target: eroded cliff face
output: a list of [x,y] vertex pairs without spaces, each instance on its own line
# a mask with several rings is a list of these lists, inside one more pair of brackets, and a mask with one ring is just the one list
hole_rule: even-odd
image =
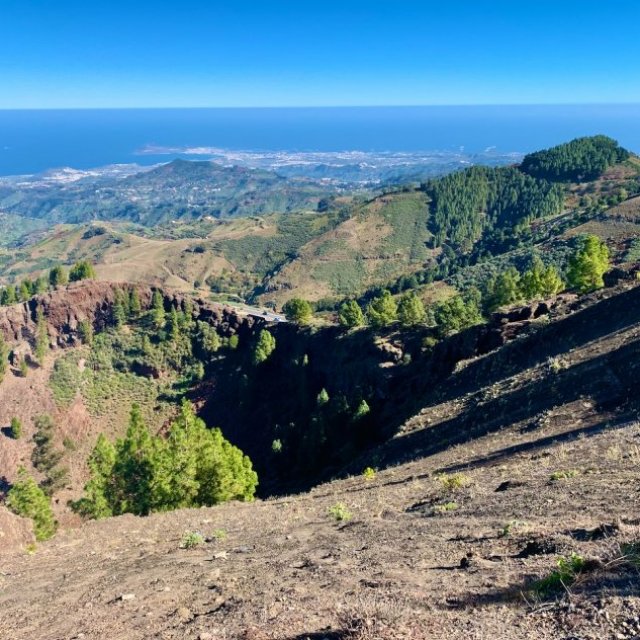
[[[78,345],[78,326],[81,321],[89,320],[97,331],[104,329],[110,321],[114,302],[119,293],[128,293],[135,286],[143,309],[150,307],[154,289],[145,286],[93,281],[82,281],[36,296],[27,302],[0,308],[0,331],[11,346],[28,351],[35,339],[38,308],[43,311],[52,348],[63,348]],[[214,304],[201,299],[192,300],[194,317],[207,322],[216,328],[222,336],[249,331],[258,320],[254,318],[241,316],[230,308]],[[184,310],[186,297],[182,294],[162,291],[166,310],[175,305]]]

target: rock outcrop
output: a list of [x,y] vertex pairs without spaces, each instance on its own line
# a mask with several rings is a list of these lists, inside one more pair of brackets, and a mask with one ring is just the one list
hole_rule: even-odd
[[[18,349],[28,350],[28,346],[35,341],[38,308],[43,309],[51,346],[61,348],[77,345],[78,339],[78,326],[81,321],[89,320],[97,331],[104,329],[111,320],[113,305],[119,292],[128,294],[132,287],[136,288],[143,310],[150,307],[154,289],[150,287],[99,281],[82,281],[36,296],[27,302],[0,308],[0,330],[6,341]],[[231,335],[249,330],[257,320],[252,317],[242,317],[231,308],[198,299],[193,301],[194,318],[207,322],[216,328],[221,335]],[[175,306],[186,309],[186,295],[162,290],[166,310]]]

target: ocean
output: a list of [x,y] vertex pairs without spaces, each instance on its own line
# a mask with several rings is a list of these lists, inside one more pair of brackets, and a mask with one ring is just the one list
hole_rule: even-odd
[[524,153],[567,141],[575,137],[602,133],[617,139],[625,147],[640,153],[640,105],[568,106],[387,107],[230,109],[13,110],[0,110],[0,175],[30,174],[61,167],[87,169],[122,163],[153,164],[177,157],[189,157],[188,148],[200,147],[261,152],[362,151],[389,152],[460,151],[479,153],[493,149],[502,153]]

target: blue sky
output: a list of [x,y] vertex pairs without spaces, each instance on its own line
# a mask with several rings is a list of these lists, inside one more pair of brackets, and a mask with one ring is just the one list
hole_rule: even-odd
[[640,102],[640,40],[635,29],[640,22],[640,2],[635,1],[492,0],[391,1],[277,0],[243,1],[191,0],[169,1],[123,0],[0,0],[0,108],[245,106],[503,104]]

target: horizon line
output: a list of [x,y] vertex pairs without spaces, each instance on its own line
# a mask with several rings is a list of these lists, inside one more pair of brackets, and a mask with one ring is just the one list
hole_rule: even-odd
[[398,104],[352,105],[271,105],[253,106],[247,105],[231,106],[90,106],[42,107],[0,107],[0,112],[17,111],[107,111],[130,110],[259,110],[312,109],[316,110],[325,109],[394,109],[427,108],[471,108],[494,107],[587,107],[610,106],[640,106],[640,101],[631,101],[629,102],[569,102],[495,103],[476,103]]

